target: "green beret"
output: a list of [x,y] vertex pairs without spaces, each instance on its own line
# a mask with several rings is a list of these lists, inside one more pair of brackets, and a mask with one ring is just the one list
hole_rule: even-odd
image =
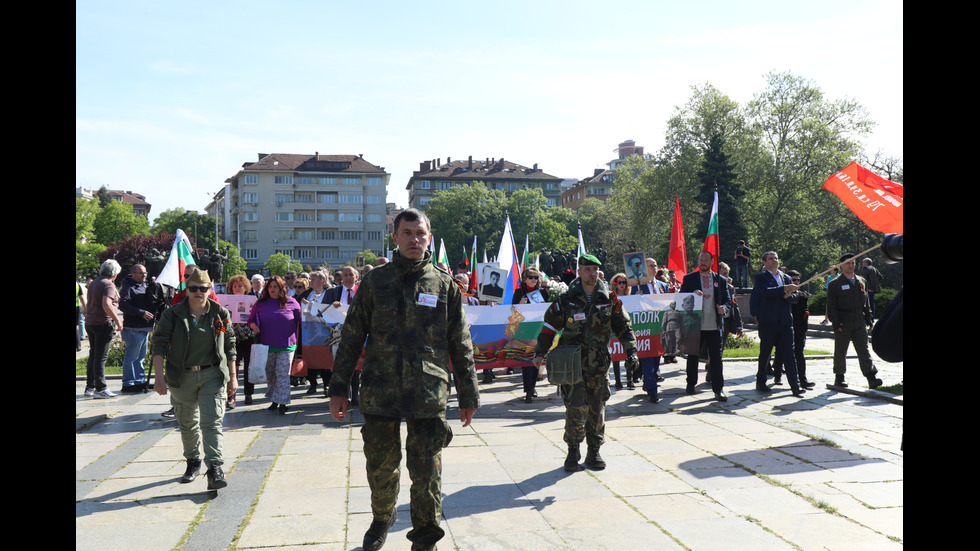
[[578,262],[579,266],[588,266],[586,265],[602,266],[601,262],[594,256],[590,254],[584,254],[579,257]]

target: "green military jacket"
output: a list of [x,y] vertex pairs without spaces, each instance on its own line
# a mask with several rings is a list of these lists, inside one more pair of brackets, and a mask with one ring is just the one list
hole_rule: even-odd
[[873,320],[870,309],[869,297],[867,293],[867,282],[863,277],[855,274],[856,284],[852,284],[848,278],[842,274],[828,284],[827,297],[827,316],[835,330],[844,322],[862,322],[866,325],[870,325]]
[[393,261],[366,273],[349,308],[343,328],[330,385],[330,396],[347,396],[351,378],[363,348],[365,353],[360,382],[360,413],[409,418],[429,418],[445,415],[450,389],[450,369],[454,372],[460,409],[480,406],[471,337],[463,309],[463,295],[451,277],[432,266],[429,252],[419,262],[408,259],[395,252]]
[[561,332],[559,346],[574,346],[581,345],[583,349],[583,370],[589,372],[607,369],[610,361],[609,342],[612,334],[616,335],[627,355],[636,351],[636,340],[632,330],[630,316],[623,308],[622,302],[616,297],[610,294],[605,282],[599,280],[593,292],[591,305],[587,299],[580,279],[577,278],[570,283],[568,291],[551,304],[544,314],[544,327],[539,335],[535,351],[539,355],[545,355],[551,348],[555,334]]
[[[152,336],[151,355],[159,355],[164,358],[165,378],[168,386],[176,388],[186,365],[185,361],[188,356],[188,349],[191,315],[187,297],[177,304],[165,310],[157,321]],[[231,381],[227,363],[237,360],[236,339],[229,311],[213,300],[208,299],[209,309],[202,319],[203,323],[213,328],[214,344],[219,361],[217,368],[223,373],[223,385]]]

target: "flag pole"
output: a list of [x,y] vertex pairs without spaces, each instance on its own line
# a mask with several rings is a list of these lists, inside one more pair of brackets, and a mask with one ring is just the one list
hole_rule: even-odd
[[[830,272],[835,268],[839,268],[842,264],[846,262],[851,259],[849,259],[832,266],[823,272],[813,276],[805,281],[799,284],[799,288],[822,276]],[[855,254],[853,258],[858,258],[867,254],[881,247],[883,243],[879,243],[879,244],[859,253]]]

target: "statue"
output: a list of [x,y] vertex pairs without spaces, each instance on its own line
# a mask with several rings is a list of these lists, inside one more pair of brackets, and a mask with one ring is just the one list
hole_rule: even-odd
[[159,276],[165,265],[167,259],[165,255],[155,248],[152,248],[144,254],[145,265],[149,276],[154,277]]
[[227,253],[227,249],[223,252],[218,248],[210,257],[210,262],[211,262],[209,274],[214,282],[224,282],[223,273],[223,265],[228,260]]

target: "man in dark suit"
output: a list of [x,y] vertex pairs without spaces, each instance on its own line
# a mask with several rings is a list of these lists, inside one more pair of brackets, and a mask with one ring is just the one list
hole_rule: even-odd
[[[702,296],[702,318],[700,336],[701,341],[707,348],[712,389],[718,401],[727,401],[727,397],[723,391],[724,380],[721,353],[721,337],[723,326],[724,305],[729,301],[727,286],[727,279],[722,279],[718,274],[711,271],[714,259],[710,252],[702,251],[698,259],[699,271],[684,275],[680,293],[694,293]],[[699,354],[688,351],[687,364],[687,394],[694,394],[696,390]]]
[[768,251],[762,255],[764,270],[756,276],[750,299],[750,313],[756,320],[759,328],[760,348],[756,385],[756,390],[765,393],[772,392],[766,384],[767,368],[771,352],[774,346],[783,362],[784,367],[793,395],[799,397],[806,391],[799,384],[796,359],[794,349],[794,338],[792,304],[799,302],[798,285],[792,283],[790,276],[779,271],[779,258],[775,251]]

